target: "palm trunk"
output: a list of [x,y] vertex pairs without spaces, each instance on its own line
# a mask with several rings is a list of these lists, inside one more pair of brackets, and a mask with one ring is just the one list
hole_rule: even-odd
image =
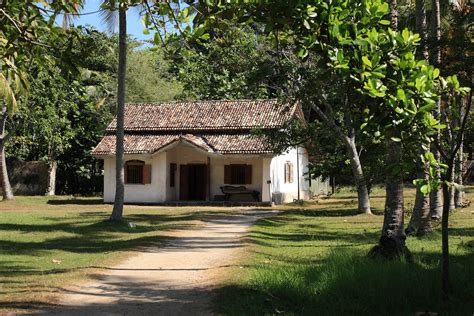
[[8,115],[5,105],[2,109],[0,120],[0,133],[1,131],[0,140],[0,165],[1,163],[0,170],[0,175],[2,188],[2,192],[3,200],[13,200],[14,197],[9,179],[6,163],[5,150],[6,135],[5,134],[5,128]]
[[[432,0],[432,17],[431,32],[433,47],[432,51],[430,55],[432,60],[432,64],[438,68],[441,63],[441,51],[440,42],[441,38],[440,17],[440,4],[439,0]],[[442,190],[431,191],[430,199],[431,217],[439,219],[442,215],[443,209],[442,194]],[[434,113],[435,118],[439,118],[441,110],[441,100],[438,98],[436,110]],[[440,162],[440,155],[438,150],[433,146],[433,152],[436,160]],[[439,178],[441,176],[439,168],[436,168],[437,177]],[[440,141],[440,133],[438,130],[437,138],[438,144]],[[446,195],[443,197],[448,198]]]
[[[417,187],[416,194],[415,203],[412,215],[408,226],[405,231],[407,235],[411,235],[424,236],[430,234],[432,230],[430,212],[430,199],[429,194],[423,194],[420,189],[420,187]],[[423,178],[427,183],[429,180],[429,164],[425,163],[419,168],[421,169],[418,175],[419,178]]]
[[[417,185],[415,202],[412,215],[408,226],[405,231],[407,235],[412,235],[423,236],[428,234],[432,231],[430,213],[430,198],[429,194],[426,195],[421,192],[421,187]],[[421,39],[420,48],[418,52],[418,58],[422,58],[426,60],[429,58],[427,42],[427,32],[426,28],[427,24],[426,19],[426,13],[425,0],[416,0],[416,23],[417,31],[420,35]],[[425,182],[429,181],[429,163],[421,163],[419,166],[418,178],[422,178]],[[420,150],[422,154],[424,150],[421,147]]]
[[373,255],[379,254],[388,259],[399,258],[407,254],[407,249],[405,244],[406,236],[404,230],[404,214],[403,173],[397,170],[401,164],[402,160],[402,143],[394,142],[390,140],[387,143],[387,154],[386,163],[387,167],[386,184],[386,196],[384,212],[384,221],[379,245],[371,251]]
[[420,43],[419,57],[429,61],[428,41],[427,24],[426,9],[425,0],[416,0],[416,25],[417,31],[420,35],[421,40]]
[[120,5],[119,12],[119,54],[118,77],[117,115],[116,138],[116,188],[114,205],[110,220],[121,220],[123,215],[124,195],[125,188],[124,187],[124,119],[125,97],[125,86],[126,64],[126,9]]
[[51,159],[48,163],[48,180],[46,194],[48,196],[54,196],[56,192],[55,193],[56,183],[57,161],[52,160]]
[[[368,256],[375,257],[381,256],[388,259],[401,258],[399,257],[404,256],[411,261],[411,256],[405,244],[406,236],[404,230],[404,210],[403,179],[403,172],[400,168],[402,160],[402,144],[391,140],[392,136],[400,136],[393,131],[387,135],[387,150],[386,163],[387,167],[386,176],[386,196],[384,212],[384,221],[380,240],[378,245],[371,249]],[[393,31],[397,31],[398,25],[398,12],[396,0],[389,0],[390,12],[390,25]]]

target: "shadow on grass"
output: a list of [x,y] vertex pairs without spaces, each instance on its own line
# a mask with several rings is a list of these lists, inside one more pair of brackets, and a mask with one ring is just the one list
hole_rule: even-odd
[[[470,315],[474,309],[474,287],[470,278],[474,272],[474,258],[470,256],[452,256],[452,273],[453,295],[450,301],[444,305],[441,299],[440,282],[440,270],[438,266],[430,266],[400,262],[375,261],[366,257],[365,253],[349,250],[333,251],[321,264],[266,265],[253,268],[249,273],[249,283],[242,285],[230,285],[219,289],[215,303],[218,307],[218,313],[228,315],[261,315],[278,314],[301,315],[412,315],[420,311],[434,311],[442,315]],[[439,254],[425,254],[428,256],[439,257]]]
[[[298,215],[306,217],[347,217],[360,215],[363,216],[365,215],[359,213],[356,207],[346,208],[336,208],[326,207],[326,205],[320,205],[325,207],[321,209],[307,209],[303,208],[295,209],[282,209],[283,215],[287,215],[291,214]],[[377,209],[373,209],[372,211],[374,215],[383,215],[383,210]],[[342,203],[334,203],[340,205]]]
[[62,288],[53,289],[62,292],[75,298],[85,294],[92,295],[84,298],[90,302],[76,299],[75,304],[59,305],[37,301],[22,301],[18,300],[8,301],[2,301],[0,297],[0,309],[15,310],[20,311],[29,315],[75,315],[79,316],[86,315],[172,315],[177,314],[190,315],[194,312],[204,311],[210,294],[210,289],[206,288],[191,288],[177,289],[150,282],[143,282],[138,286],[135,282],[119,281],[107,283],[99,289],[102,292],[89,294],[89,291],[74,290]]
[[102,198],[81,199],[79,198],[73,198],[69,199],[49,199],[46,204],[53,205],[99,205],[104,204]]

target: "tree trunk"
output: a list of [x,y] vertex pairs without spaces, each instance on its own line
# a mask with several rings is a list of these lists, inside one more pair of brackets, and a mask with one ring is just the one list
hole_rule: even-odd
[[[423,236],[432,232],[430,216],[430,194],[424,195],[421,191],[421,187],[417,185],[415,202],[412,215],[408,226],[405,231],[407,235],[414,235]],[[422,59],[429,60],[427,41],[427,29],[426,31],[427,24],[425,0],[416,0],[416,25],[417,31],[420,35],[421,39],[420,48],[417,52],[418,58]],[[429,179],[429,163],[420,163],[418,167],[420,170],[418,173],[418,178],[423,179],[427,182]],[[421,145],[421,154],[424,151]]]
[[[345,113],[345,123],[348,131],[345,133],[340,126],[336,124],[334,118],[328,117],[320,107],[314,104],[313,108],[320,117],[329,127],[333,129],[338,138],[343,142],[346,147],[349,157],[354,178],[358,193],[358,209],[359,213],[371,214],[369,193],[367,185],[360,160],[359,154],[357,150],[354,130],[349,113]],[[333,177],[332,188],[333,195],[335,190],[335,177]]]
[[398,29],[398,9],[397,0],[388,0],[389,4],[390,22],[390,26],[392,30],[397,31]]
[[346,137],[345,145],[348,153],[352,171],[357,189],[358,195],[358,212],[366,214],[372,214],[371,210],[369,194],[366,180],[365,179],[362,168],[354,137]]
[[[431,24],[432,50],[430,56],[432,60],[432,64],[437,68],[441,63],[441,48],[440,44],[441,36],[441,29],[440,25],[441,21],[440,14],[440,4],[439,0],[432,0],[432,18]],[[431,217],[439,219],[442,217],[443,207],[442,197],[442,193],[441,188],[440,190],[432,191],[430,197]],[[441,109],[441,100],[438,98],[436,110],[433,114],[438,119],[440,115]],[[433,152],[435,157],[437,161],[440,161],[440,155],[438,150],[433,147]],[[439,168],[436,168],[437,177],[440,178],[440,172]],[[440,132],[438,130],[437,140],[439,144],[440,141]],[[446,198],[449,196],[443,196]]]
[[0,120],[0,133],[1,131],[0,139],[0,165],[1,163],[0,170],[0,174],[3,200],[13,200],[14,197],[9,179],[6,163],[5,150],[5,146],[6,138],[5,131],[6,123],[8,115],[7,110],[5,106],[3,106],[1,115]]
[[[459,186],[463,186],[464,160],[464,152],[463,148],[464,138],[464,130],[460,136],[461,138],[460,146],[457,155],[456,153],[455,166],[455,173],[454,180]],[[456,208],[464,207],[464,191],[456,188],[455,193],[454,202]],[[466,109],[466,98],[461,97],[459,101],[460,101],[460,117],[461,118],[464,117]],[[462,123],[460,119],[458,121],[458,126],[460,127]]]
[[416,25],[417,31],[420,35],[421,39],[420,43],[420,47],[418,57],[429,61],[428,40],[427,26],[426,7],[425,0],[416,0]]
[[[461,141],[461,143],[459,151],[457,155],[456,156],[456,168],[455,177],[454,181],[459,185],[462,186],[463,184],[463,154],[464,156],[463,149],[463,141]],[[462,190],[456,189],[455,192],[455,207],[457,208],[464,207],[464,193]]]
[[452,174],[453,176],[453,162],[448,162],[448,169],[444,180],[442,186],[444,201],[443,205],[442,220],[441,226],[442,228],[442,287],[443,299],[446,300],[449,298],[450,287],[449,274],[449,236],[448,225],[450,208],[449,197],[451,193],[452,188],[449,187],[447,182],[453,182]]
[[389,259],[399,258],[403,256],[407,256],[407,260],[411,258],[405,244],[406,236],[404,230],[404,207],[403,184],[403,173],[399,170],[402,159],[402,143],[394,142],[388,139],[387,144],[387,154],[386,163],[387,167],[386,184],[386,196],[384,212],[384,221],[379,245],[373,248],[369,254],[371,257],[380,256]]
[[[378,245],[372,248],[368,255],[372,257],[377,257],[381,256],[388,259],[399,258],[404,255],[410,261],[412,260],[411,255],[407,248],[405,243],[406,237],[404,230],[404,206],[403,183],[403,171],[401,170],[402,154],[402,144],[391,140],[391,136],[397,136],[394,130],[386,135],[387,142],[386,171],[386,195],[384,213],[384,220],[381,237]],[[390,25],[393,31],[397,31],[398,25],[398,9],[396,0],[389,0],[390,14]]]
[[114,205],[110,220],[121,220],[123,215],[124,195],[125,188],[124,185],[124,121],[125,99],[126,52],[126,8],[120,6],[119,11],[119,54],[118,77],[117,108],[116,144],[116,188]]
[[[430,196],[430,208],[431,218],[440,220],[442,216],[443,202],[443,198],[442,189],[437,189],[439,190],[435,190],[431,191]],[[439,152],[436,150],[434,154],[436,160],[439,161],[440,157]],[[440,175],[439,167],[435,167],[437,176],[439,179]]]
[[[454,187],[450,186],[449,191],[449,210],[451,211],[455,210],[455,191]],[[455,174],[454,166],[455,168],[454,161],[453,162],[453,167],[451,171],[451,174],[450,179],[453,179],[450,181],[454,182]]]
[[48,163],[48,180],[46,194],[48,196],[55,196],[56,180],[57,162],[51,159]]
[[[421,191],[420,187],[418,185],[416,192],[415,204],[414,206],[412,215],[408,226],[405,231],[407,235],[411,235],[424,236],[430,234],[432,231],[430,211],[430,198],[429,194],[424,195]],[[427,183],[429,180],[429,163],[421,163],[420,170],[418,177],[424,179]]]

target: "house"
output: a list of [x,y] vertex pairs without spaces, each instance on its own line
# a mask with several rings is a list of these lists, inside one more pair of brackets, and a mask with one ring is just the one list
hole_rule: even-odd
[[[217,201],[225,199],[248,201],[258,200],[264,202],[274,201],[279,203],[292,201],[298,198],[298,191],[301,199],[308,199],[311,195],[310,182],[305,175],[308,164],[308,153],[304,147],[290,148],[284,154],[274,154],[265,137],[256,135],[251,131],[258,128],[270,131],[280,129],[286,121],[293,117],[304,118],[299,105],[282,104],[275,100],[239,100],[235,101],[197,101],[127,104],[125,108],[125,203],[156,203],[174,201]],[[113,202],[115,193],[115,134],[116,119],[107,127],[107,134],[93,150],[93,155],[104,160],[104,202]],[[226,189],[247,190],[236,194],[223,195],[222,186]],[[233,188],[236,186],[245,186],[245,188]]]

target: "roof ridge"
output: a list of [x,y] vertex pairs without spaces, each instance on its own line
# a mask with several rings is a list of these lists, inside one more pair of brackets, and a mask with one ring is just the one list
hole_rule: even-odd
[[125,103],[126,106],[130,106],[147,105],[156,106],[164,104],[188,103],[218,103],[216,102],[224,103],[247,102],[275,101],[279,101],[280,99],[275,98],[272,98],[268,99],[246,99],[224,100],[215,100],[217,99],[209,100],[180,100],[160,101],[156,101],[134,102],[129,102]]

